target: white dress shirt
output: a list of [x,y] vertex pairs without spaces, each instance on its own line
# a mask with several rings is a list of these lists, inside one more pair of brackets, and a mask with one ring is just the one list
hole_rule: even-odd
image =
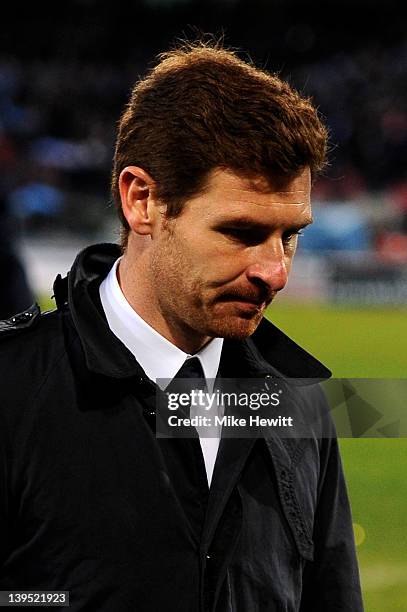
[[[100,287],[100,296],[102,304],[110,329],[132,353],[143,369],[148,377],[155,382],[159,379],[173,379],[187,358],[191,356],[180,349],[160,334],[142,319],[127,301],[120,287],[117,276],[118,258]],[[208,390],[212,391],[213,385],[219,366],[223,342],[223,338],[215,338],[193,356],[199,357],[207,382]],[[200,436],[200,441],[206,469],[208,483],[210,486],[219,445],[219,437],[204,438]]]

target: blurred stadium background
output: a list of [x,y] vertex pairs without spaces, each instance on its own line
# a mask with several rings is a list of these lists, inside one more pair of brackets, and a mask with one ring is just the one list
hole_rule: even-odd
[[[146,71],[156,53],[165,50],[176,37],[193,38],[198,31],[224,35],[226,44],[247,52],[257,64],[277,72],[315,100],[331,131],[330,167],[315,186],[313,201],[315,224],[301,237],[295,268],[288,288],[267,315],[329,366],[337,377],[407,378],[407,104],[407,23],[396,0],[323,1],[277,0],[147,0],[123,4],[109,1],[79,0],[59,4],[52,11],[39,3],[26,4],[20,14],[9,9],[3,16],[0,61],[0,296],[5,296],[11,285],[9,258],[22,260],[32,294],[49,308],[52,282],[57,273],[65,273],[79,249],[92,242],[118,240],[117,223],[109,192],[109,177],[117,119],[133,82]],[[341,440],[343,456],[351,496],[367,612],[407,611],[407,445],[405,440]]]

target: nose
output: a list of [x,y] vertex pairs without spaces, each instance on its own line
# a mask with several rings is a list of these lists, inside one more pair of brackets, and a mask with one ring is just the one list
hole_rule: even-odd
[[249,265],[246,270],[246,276],[249,281],[266,285],[268,289],[274,292],[282,290],[286,285],[288,278],[288,272],[284,258],[282,255],[274,253],[257,260]]

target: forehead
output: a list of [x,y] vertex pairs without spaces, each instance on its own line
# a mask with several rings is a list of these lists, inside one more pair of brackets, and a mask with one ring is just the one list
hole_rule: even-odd
[[249,179],[238,175],[228,170],[215,170],[210,176],[204,193],[199,197],[201,210],[206,217],[218,220],[238,218],[242,216],[255,222],[297,221],[306,223],[311,221],[311,205],[310,201],[311,181],[309,169],[305,169],[302,173],[293,179],[286,182],[283,186],[266,184],[265,179]]

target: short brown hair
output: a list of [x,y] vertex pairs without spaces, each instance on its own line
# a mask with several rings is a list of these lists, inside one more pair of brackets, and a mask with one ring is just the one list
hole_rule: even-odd
[[185,44],[159,56],[157,65],[142,79],[135,84],[129,101],[119,122],[112,177],[112,192],[122,224],[122,247],[126,245],[129,227],[122,213],[118,182],[121,171],[128,165],[136,165],[148,172],[156,183],[156,198],[166,206],[166,216],[175,218],[180,212],[184,202],[202,191],[209,173],[216,168],[226,168],[249,177],[258,176],[271,180],[292,178],[308,166],[314,177],[326,163],[327,131],[311,101],[303,97],[285,81],[240,59],[235,53],[217,44],[198,43]]

